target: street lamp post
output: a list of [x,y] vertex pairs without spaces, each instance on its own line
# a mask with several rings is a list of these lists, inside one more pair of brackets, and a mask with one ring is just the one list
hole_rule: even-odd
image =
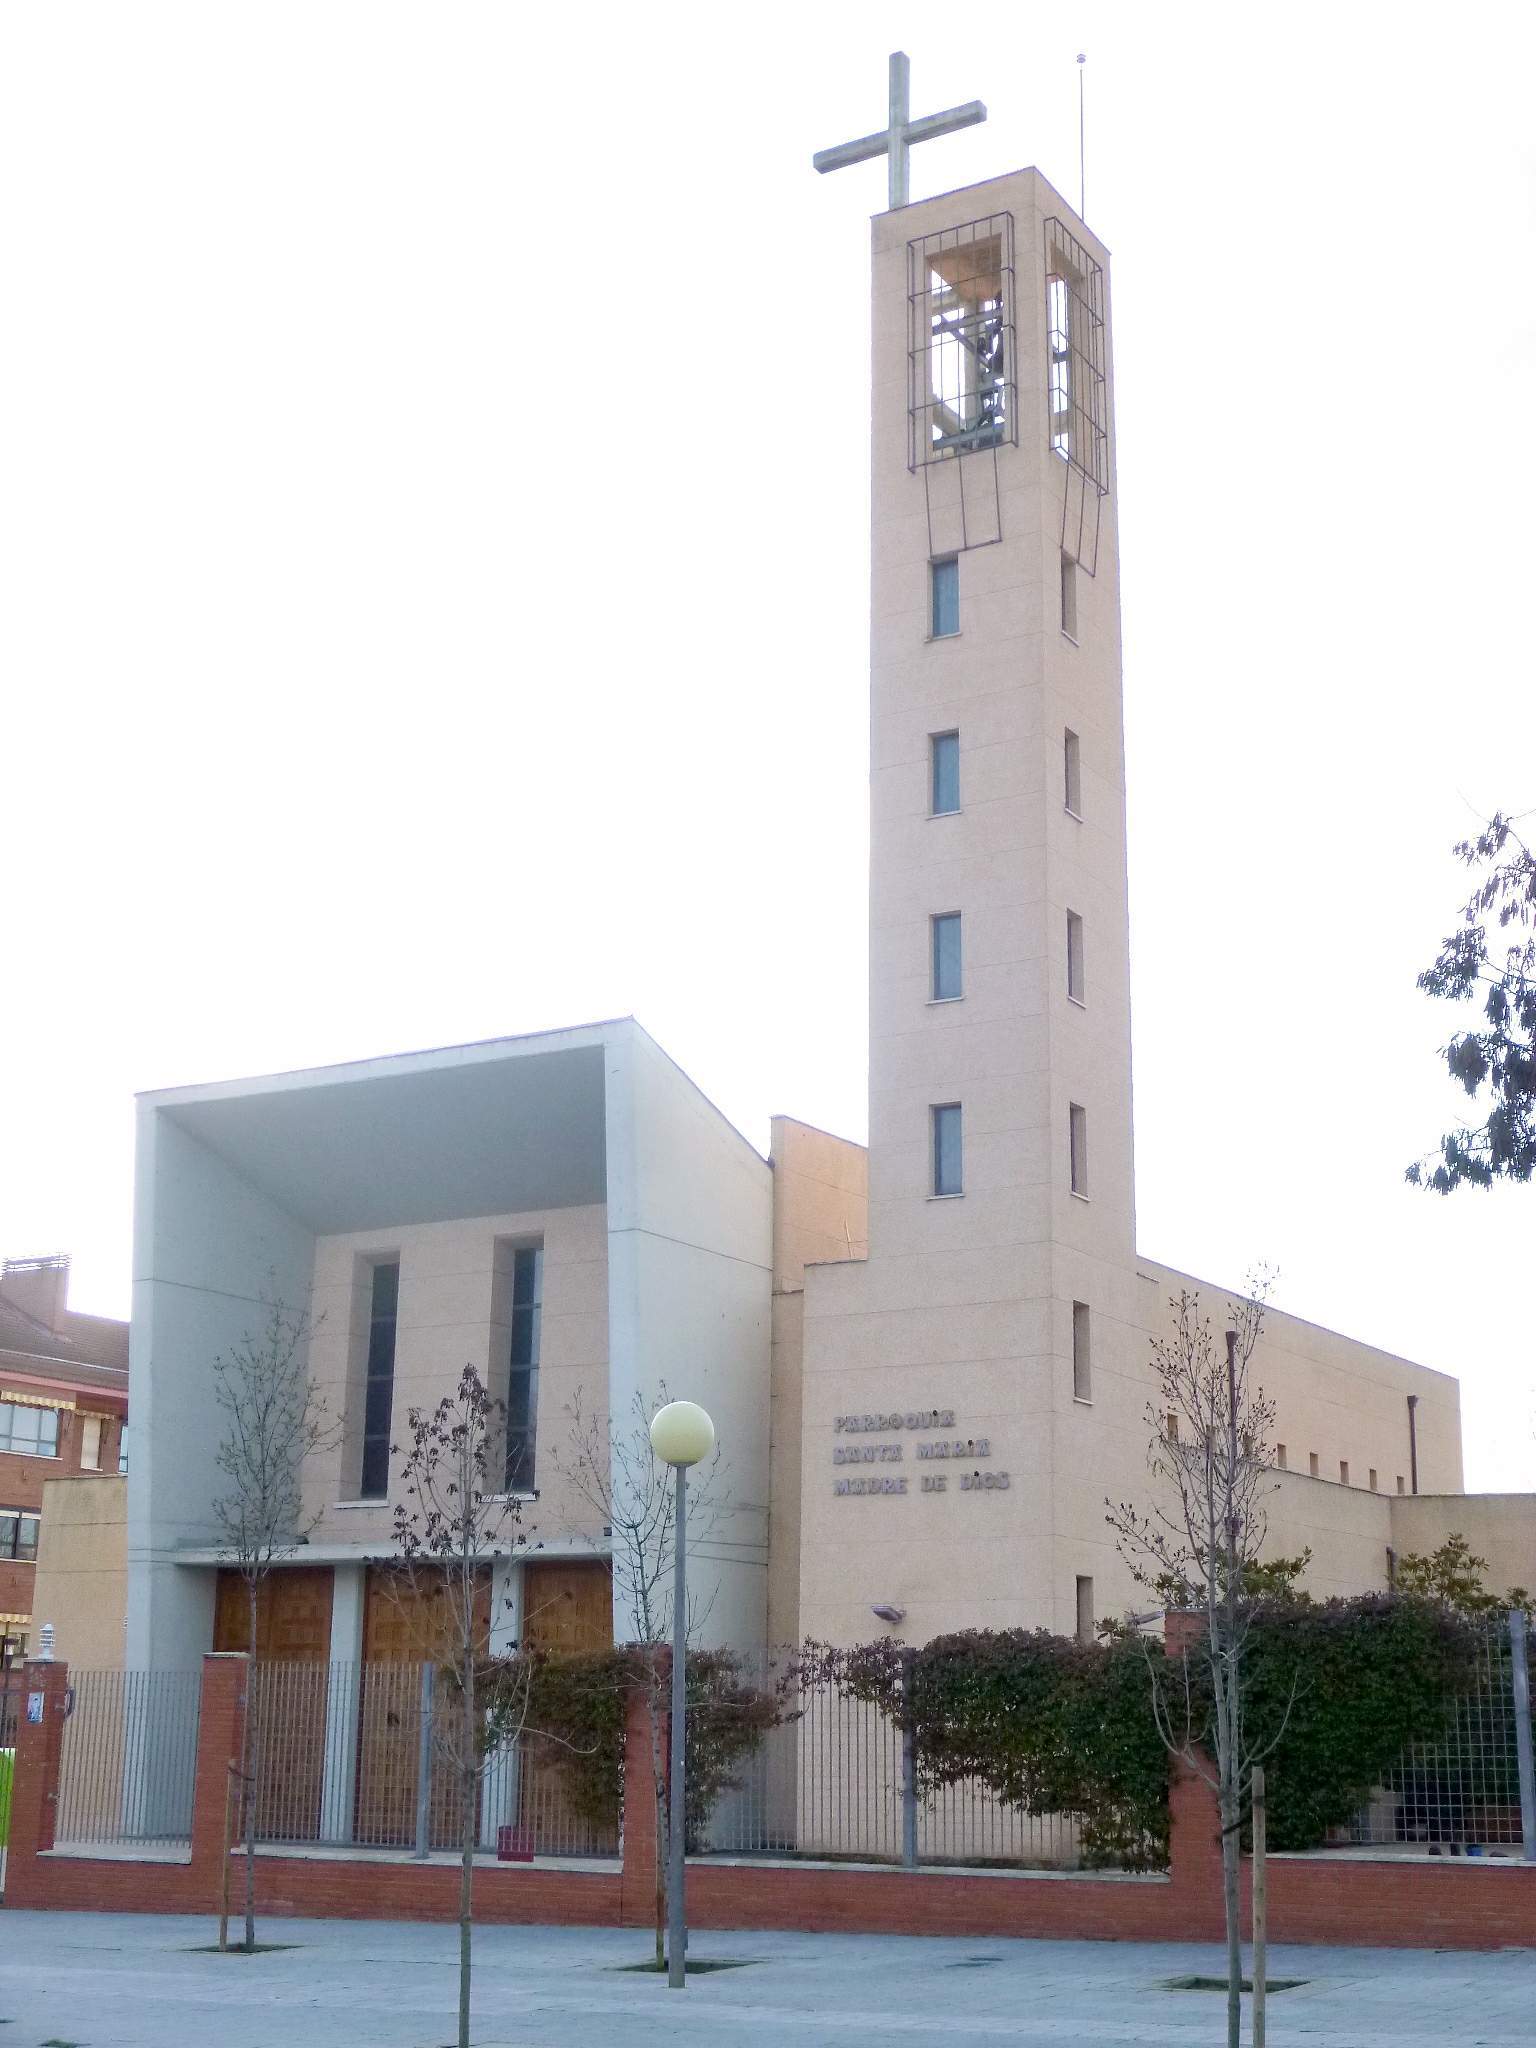
[[700,1406],[688,1401],[673,1401],[658,1410],[650,1423],[650,1439],[655,1456],[676,1470],[673,1638],[672,1642],[668,1891],[668,1988],[685,1988],[685,1727],[686,1705],[686,1513],[688,1468],[707,1457],[716,1442],[712,1420]]

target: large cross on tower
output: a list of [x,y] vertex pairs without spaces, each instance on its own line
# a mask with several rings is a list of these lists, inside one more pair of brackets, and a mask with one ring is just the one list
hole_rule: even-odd
[[984,121],[987,117],[984,103],[974,101],[913,121],[910,117],[910,66],[907,54],[897,51],[889,58],[889,116],[887,129],[814,154],[813,166],[821,174],[883,154],[888,156],[890,209],[906,205],[909,197],[909,153],[911,146]]

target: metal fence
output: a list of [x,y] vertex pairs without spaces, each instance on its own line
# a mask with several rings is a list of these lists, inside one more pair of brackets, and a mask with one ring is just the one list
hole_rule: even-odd
[[[418,1664],[258,1664],[251,1678],[255,1835],[262,1843],[407,1849],[420,1854],[457,1848],[462,1840],[464,1797],[459,1765],[465,1749],[463,1711],[432,1667]],[[533,1743],[512,1742],[485,1755],[474,1791],[476,1842],[485,1851],[500,1849],[514,1857],[611,1858],[619,1852],[619,1810],[598,1825],[575,1809],[556,1764]]]
[[177,1848],[190,1846],[201,1683],[200,1671],[86,1671],[72,1672],[62,1739],[55,1839],[58,1845],[116,1844]]
[[[1082,1862],[1077,1826],[1068,1814],[1034,1812],[1002,1802],[983,1785],[971,1780],[922,1790],[900,1727],[873,1703],[844,1697],[832,1683],[797,1685],[784,1701],[791,1717],[776,1728],[716,1802],[689,1853],[922,1865],[1072,1869]],[[756,1682],[768,1690],[777,1686],[782,1665],[771,1659],[755,1672]]]
[[1533,1782],[1529,1629],[1523,1613],[1493,1615],[1477,1625],[1473,1683],[1458,1701],[1444,1734],[1438,1740],[1411,1744],[1352,1823],[1335,1836],[1335,1843],[1466,1855],[1517,1854],[1536,1862],[1536,1786]]

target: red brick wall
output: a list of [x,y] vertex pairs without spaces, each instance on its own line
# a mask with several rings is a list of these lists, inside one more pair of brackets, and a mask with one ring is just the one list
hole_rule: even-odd
[[[1072,1938],[1217,1941],[1223,1928],[1215,1803],[1203,1782],[1186,1776],[1172,1790],[1172,1866],[1168,1877],[1015,1875],[756,1864],[693,1863],[688,1873],[689,1920],[700,1927]],[[191,1860],[179,1865],[37,1854],[51,1841],[66,1667],[30,1665],[26,1684],[45,1693],[45,1721],[19,1729],[7,1904],[61,1909],[217,1912],[228,1767],[238,1754],[246,1659],[212,1655],[205,1660]],[[1476,1949],[1536,1944],[1536,1864],[1369,1860],[1271,1859],[1270,1930],[1273,1941]],[[629,1729],[624,1865],[611,1871],[561,1871],[523,1864],[476,1869],[475,1915],[487,1923],[650,1926],[653,1917],[656,1843],[647,1731],[638,1712]],[[458,1873],[454,1865],[329,1855],[262,1855],[258,1860],[259,1910],[304,1916],[449,1920],[456,1916]]]

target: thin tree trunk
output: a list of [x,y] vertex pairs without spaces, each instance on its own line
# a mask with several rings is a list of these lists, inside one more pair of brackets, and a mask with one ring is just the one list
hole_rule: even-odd
[[478,1783],[475,1666],[475,1622],[473,1566],[466,1568],[463,1588],[464,1644],[463,1725],[460,1731],[461,1755],[461,1854],[458,2048],[470,2048],[470,2014],[471,2000],[473,1873],[477,1831],[476,1787]]
[[1242,1982],[1240,1904],[1240,1840],[1235,1800],[1227,1797],[1221,1801],[1223,1888],[1226,1924],[1228,1980],[1227,2001],[1227,2026],[1228,2048],[1241,2048],[1241,1992]]
[[472,1889],[476,1828],[474,1788],[475,1780],[472,1768],[467,1765],[461,1776],[463,1815],[461,1848],[458,2048],[469,2048],[472,1952]]
[[248,1657],[242,1730],[242,1775],[245,1863],[245,1919],[244,1950],[252,1955],[256,1949],[255,1895],[256,1774],[256,1690],[254,1681],[257,1641],[258,1581],[248,1578]]

